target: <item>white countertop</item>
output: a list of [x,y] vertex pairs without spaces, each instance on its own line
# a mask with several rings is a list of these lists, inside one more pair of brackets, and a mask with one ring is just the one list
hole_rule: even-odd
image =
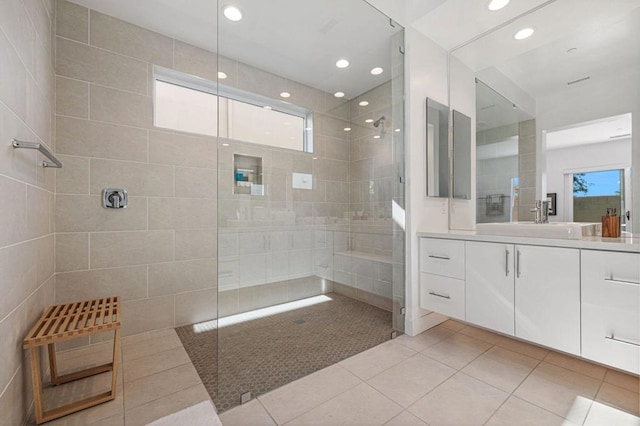
[[595,250],[618,251],[623,252],[640,253],[640,236],[614,238],[592,237],[586,237],[580,240],[523,237],[494,235],[479,235],[474,231],[458,231],[452,230],[441,232],[426,231],[417,233],[418,237],[438,238],[445,239],[476,241],[516,244],[521,244],[547,246],[584,249]]

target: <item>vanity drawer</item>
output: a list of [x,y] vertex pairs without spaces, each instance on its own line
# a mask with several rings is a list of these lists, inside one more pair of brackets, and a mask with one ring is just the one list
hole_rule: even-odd
[[420,284],[420,308],[430,310],[448,316],[463,320],[465,319],[465,282],[463,280],[425,273],[421,273]]
[[438,239],[430,238],[420,238],[420,268],[421,272],[459,279],[465,279],[465,242],[457,240]]
[[581,257],[582,271],[582,356],[586,358],[637,374],[640,374],[640,254],[582,250]]

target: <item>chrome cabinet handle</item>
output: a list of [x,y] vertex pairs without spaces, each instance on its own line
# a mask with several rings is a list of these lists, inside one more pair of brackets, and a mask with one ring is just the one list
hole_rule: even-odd
[[510,252],[511,251],[507,250],[505,252],[505,276],[509,277],[509,258]]
[[640,283],[638,282],[621,280],[617,280],[612,278],[605,278],[604,281],[607,282],[619,284],[634,285],[640,285]]
[[517,251],[516,262],[516,272],[518,279],[521,275],[520,264],[520,259],[521,253],[518,249]]
[[451,259],[447,256],[432,255],[428,255],[429,258],[431,258],[443,260],[449,260]]
[[640,347],[640,344],[629,340],[616,338],[614,337],[614,333],[610,333],[612,334],[609,336],[605,336],[605,339],[619,342],[631,345]]
[[429,292],[429,294],[435,296],[447,299],[450,299],[450,296],[443,295],[433,292]]

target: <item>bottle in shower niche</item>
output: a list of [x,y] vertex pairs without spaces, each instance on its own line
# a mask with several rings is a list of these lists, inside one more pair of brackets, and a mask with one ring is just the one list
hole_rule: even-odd
[[257,195],[262,195],[264,194],[262,182],[262,158],[238,154],[234,154],[234,194]]

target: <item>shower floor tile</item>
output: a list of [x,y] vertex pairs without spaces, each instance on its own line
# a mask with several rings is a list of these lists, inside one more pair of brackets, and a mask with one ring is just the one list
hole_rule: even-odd
[[204,384],[220,413],[241,404],[241,394],[251,391],[251,397],[255,398],[270,391],[364,351],[390,339],[392,313],[336,293],[329,293],[325,302],[265,317],[215,329],[197,332],[193,324],[175,329]]

